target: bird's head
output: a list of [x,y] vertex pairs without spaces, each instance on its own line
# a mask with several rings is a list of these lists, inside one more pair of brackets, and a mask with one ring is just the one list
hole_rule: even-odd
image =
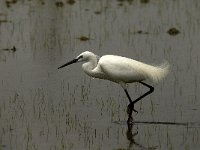
[[97,55],[94,54],[94,53],[87,51],[86,51],[82,53],[72,60],[63,65],[58,68],[59,69],[74,63],[86,61],[89,61],[91,57],[92,58]]

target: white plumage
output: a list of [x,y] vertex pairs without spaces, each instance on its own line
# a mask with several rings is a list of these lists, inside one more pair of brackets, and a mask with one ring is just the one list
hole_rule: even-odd
[[131,59],[124,57],[112,55],[106,55],[101,57],[98,64],[97,63],[97,67],[101,68],[102,73],[106,74],[104,75],[109,77],[117,82],[131,83],[132,82],[142,81],[146,79],[149,79],[153,81],[153,82],[157,82],[162,79],[168,74],[169,68],[169,64],[165,62],[165,63],[159,66],[154,66],[150,65]]

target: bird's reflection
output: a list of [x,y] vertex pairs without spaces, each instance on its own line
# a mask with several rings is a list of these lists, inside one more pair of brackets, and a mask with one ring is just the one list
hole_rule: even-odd
[[133,132],[133,130],[132,132],[134,124],[133,120],[132,115],[129,114],[129,117],[127,121],[127,125],[128,127],[127,132],[126,134],[127,138],[130,142],[127,149],[129,150],[133,148],[134,147],[132,146],[137,147],[143,150],[153,150],[157,149],[157,145],[156,147],[146,147],[141,144],[135,141],[137,140],[133,139],[138,135],[138,131]]

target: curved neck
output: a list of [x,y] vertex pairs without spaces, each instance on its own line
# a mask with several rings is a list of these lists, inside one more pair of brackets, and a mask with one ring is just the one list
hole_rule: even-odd
[[93,72],[92,71],[97,65],[97,60],[96,56],[89,58],[87,62],[82,65],[82,67],[85,73],[91,76],[93,76]]

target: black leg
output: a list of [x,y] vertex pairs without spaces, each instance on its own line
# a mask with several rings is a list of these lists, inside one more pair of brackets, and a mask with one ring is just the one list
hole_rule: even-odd
[[140,83],[145,86],[149,88],[150,90],[138,98],[136,100],[132,101],[130,95],[129,95],[127,90],[125,88],[124,90],[129,100],[130,104],[128,106],[127,113],[129,114],[129,118],[128,121],[129,123],[131,119],[132,121],[132,111],[139,113],[138,112],[138,111],[134,109],[134,104],[140,100],[154,91],[154,87],[151,86],[141,81],[138,83]]
[[128,98],[130,103],[132,103],[132,101],[130,95],[129,95],[127,90],[125,88],[124,90]]
[[134,104],[146,96],[150,94],[154,91],[154,87],[151,86],[141,81],[138,83],[140,83],[149,88],[150,90],[135,100],[133,102]]
[[[130,114],[132,114],[132,111],[139,113],[138,112],[138,111],[134,109],[134,105],[135,104],[131,105],[133,102],[131,99],[130,95],[129,95],[127,90],[125,88],[124,90],[129,100],[130,104],[128,106],[127,113]],[[129,119],[131,119],[131,116],[129,115]],[[130,113],[130,112],[131,112],[131,113]]]

